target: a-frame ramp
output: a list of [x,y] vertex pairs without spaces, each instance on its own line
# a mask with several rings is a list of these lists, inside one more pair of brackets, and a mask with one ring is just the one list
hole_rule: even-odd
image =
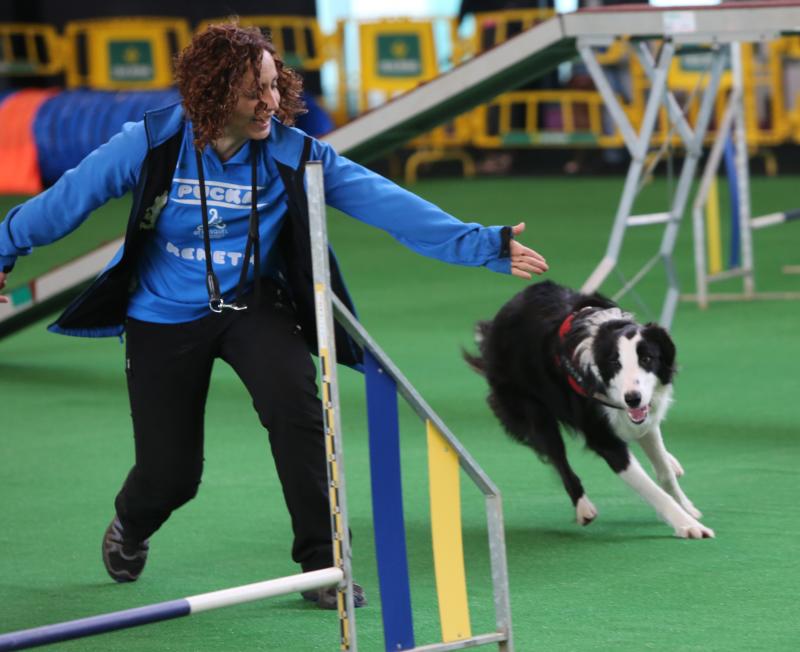
[[560,63],[578,57],[577,44],[578,38],[611,39],[624,34],[633,39],[670,37],[676,41],[726,42],[738,39],[773,38],[783,33],[796,33],[800,28],[800,3],[796,0],[766,0],[758,2],[741,2],[713,6],[660,8],[647,5],[619,5],[589,9],[558,15],[523,32],[430,81],[357,118],[323,138],[342,154],[361,162],[375,158],[454,117],[548,72]]

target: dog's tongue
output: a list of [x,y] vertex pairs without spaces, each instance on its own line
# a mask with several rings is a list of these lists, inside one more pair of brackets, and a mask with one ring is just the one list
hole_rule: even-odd
[[636,408],[630,408],[627,410],[631,420],[637,423],[644,421],[647,415],[648,410],[647,406]]

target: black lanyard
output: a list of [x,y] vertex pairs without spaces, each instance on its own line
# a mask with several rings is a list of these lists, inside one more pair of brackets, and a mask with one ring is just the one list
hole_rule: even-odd
[[200,150],[195,149],[200,195],[204,246],[206,269],[206,281],[209,297],[209,307],[213,312],[220,313],[225,309],[230,309],[236,311],[245,310],[248,306],[240,301],[246,282],[250,259],[252,252],[254,269],[254,295],[253,304],[255,308],[260,302],[260,245],[257,205],[257,146],[252,140],[250,146],[251,176],[251,207],[248,232],[241,272],[234,301],[229,304],[225,303],[221,296],[218,278],[213,269],[209,230],[206,191],[202,158]]

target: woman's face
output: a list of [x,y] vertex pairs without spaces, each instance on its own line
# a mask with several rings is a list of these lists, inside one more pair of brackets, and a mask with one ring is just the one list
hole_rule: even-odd
[[234,141],[259,140],[265,139],[269,135],[271,116],[277,111],[280,101],[280,95],[277,84],[278,80],[278,74],[274,59],[268,51],[264,50],[261,61],[259,81],[263,90],[260,95],[252,90],[254,85],[254,79],[252,70],[248,68],[242,80],[238,102],[225,128],[224,137]]

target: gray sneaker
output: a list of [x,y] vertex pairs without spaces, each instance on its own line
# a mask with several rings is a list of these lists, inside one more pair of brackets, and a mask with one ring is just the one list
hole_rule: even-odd
[[[308,601],[315,602],[319,608],[333,610],[338,608],[337,599],[337,587],[333,586],[301,592],[302,598]],[[354,608],[366,607],[368,603],[363,588],[356,583],[353,583],[353,592]]]
[[125,540],[124,531],[119,519],[115,516],[105,532],[102,544],[102,556],[105,567],[109,575],[117,582],[132,582],[137,580],[145,565],[149,548],[149,539],[141,542]]

